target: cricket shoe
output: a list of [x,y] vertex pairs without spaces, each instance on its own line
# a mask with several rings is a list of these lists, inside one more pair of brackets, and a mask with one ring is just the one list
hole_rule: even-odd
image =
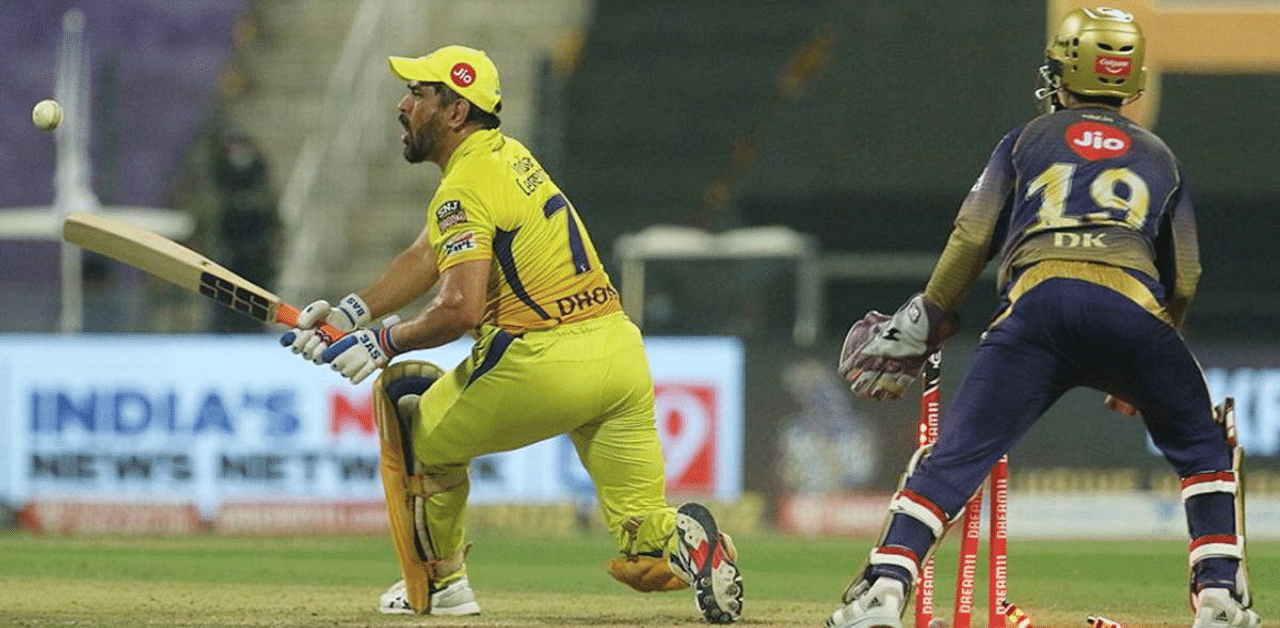
[[1232,595],[1228,588],[1204,588],[1197,594],[1195,603],[1196,613],[1192,628],[1258,628],[1261,624],[1260,616],[1255,612],[1242,606]]
[[676,509],[675,526],[678,537],[678,552],[670,558],[673,570],[689,582],[694,589],[696,606],[708,622],[717,624],[732,623],[741,616],[743,592],[741,575],[736,565],[737,553],[729,536],[719,533],[714,518],[708,509],[698,503],[687,503]]
[[826,628],[902,628],[901,617],[906,597],[904,584],[895,578],[882,576],[870,584],[863,580],[846,595],[847,602],[845,606],[835,611],[826,622]]
[[[431,593],[429,615],[444,616],[478,615],[481,611],[467,577],[465,577]],[[403,578],[387,590],[380,598],[379,611],[384,614],[415,614],[408,600],[405,582]]]

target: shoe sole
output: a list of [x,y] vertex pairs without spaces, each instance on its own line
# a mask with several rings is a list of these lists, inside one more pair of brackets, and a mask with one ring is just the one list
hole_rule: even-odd
[[732,623],[741,616],[743,590],[740,572],[726,552],[713,517],[706,508],[698,504],[685,504],[677,510],[675,525],[680,536],[679,550],[681,562],[690,566],[697,607],[708,622],[719,624]]
[[[473,616],[481,614],[481,610],[477,602],[471,602],[458,606],[445,608],[432,606],[428,611],[427,615],[432,616]],[[410,608],[379,606],[379,613],[386,615],[415,615],[416,613]]]
[[459,616],[480,615],[481,611],[477,602],[469,602],[458,606],[445,608],[438,608],[433,606],[428,614],[432,616]]

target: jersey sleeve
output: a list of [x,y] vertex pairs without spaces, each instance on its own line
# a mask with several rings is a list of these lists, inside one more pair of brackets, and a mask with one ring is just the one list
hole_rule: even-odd
[[475,193],[460,187],[440,188],[433,197],[428,218],[430,239],[441,272],[463,262],[475,260],[487,260],[493,258],[492,245],[495,228],[491,212],[487,209]]
[[1183,181],[1178,187],[1165,221],[1155,239],[1155,262],[1167,295],[1167,308],[1175,325],[1180,325],[1186,309],[1196,292],[1201,272],[1197,230],[1190,190]]
[[1004,136],[996,147],[979,177],[966,196],[957,215],[945,247],[932,273],[925,290],[925,297],[949,313],[957,313],[982,270],[995,254],[996,233],[1009,205],[1007,201],[1015,181],[1012,154],[1020,131],[1016,130]]

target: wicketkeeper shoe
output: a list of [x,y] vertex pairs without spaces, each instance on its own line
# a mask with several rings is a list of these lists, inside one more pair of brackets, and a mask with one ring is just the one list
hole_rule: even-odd
[[1192,628],[1258,628],[1261,624],[1260,616],[1252,610],[1244,608],[1232,595],[1230,590],[1225,588],[1204,588],[1197,594],[1195,603],[1196,613]]
[[679,543],[677,553],[669,559],[675,572],[687,578],[694,590],[696,606],[708,622],[720,624],[736,621],[741,615],[743,591],[741,575],[736,565],[737,555],[729,536],[719,533],[715,520],[708,509],[698,503],[687,503],[677,509],[675,525]]
[[865,580],[857,585],[847,596],[849,600],[845,606],[835,611],[826,622],[826,628],[902,628],[901,616],[905,601],[905,587],[902,582],[894,578],[882,576],[869,586]]
[[[479,615],[481,611],[467,577],[465,577],[431,593],[431,603],[428,615],[447,616]],[[405,581],[400,580],[380,596],[379,611],[384,614],[415,614],[407,597]]]

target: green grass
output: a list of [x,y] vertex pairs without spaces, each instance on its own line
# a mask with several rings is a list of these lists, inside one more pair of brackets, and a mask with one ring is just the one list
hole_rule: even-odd
[[[281,538],[85,538],[43,537],[0,532],[0,626],[687,626],[701,623],[687,592],[640,595],[611,580],[603,571],[603,562],[615,553],[605,534],[568,538],[524,538],[510,534],[478,536],[467,564],[485,615],[468,619],[381,617],[373,609],[377,597],[398,575],[389,539],[361,537]],[[1136,541],[1053,542],[1010,540],[1010,598],[1030,615],[1036,626],[1083,626],[1086,615],[1100,614],[1132,628],[1143,626],[1187,626],[1185,543]],[[810,540],[773,536],[738,539],[746,593],[745,625],[820,626],[851,576],[860,567],[869,547],[868,539]],[[1268,620],[1280,616],[1280,598],[1273,583],[1280,582],[1280,542],[1256,542],[1249,545],[1258,611]],[[937,595],[941,615],[949,616],[955,569],[955,542],[951,540],[940,550]]]

